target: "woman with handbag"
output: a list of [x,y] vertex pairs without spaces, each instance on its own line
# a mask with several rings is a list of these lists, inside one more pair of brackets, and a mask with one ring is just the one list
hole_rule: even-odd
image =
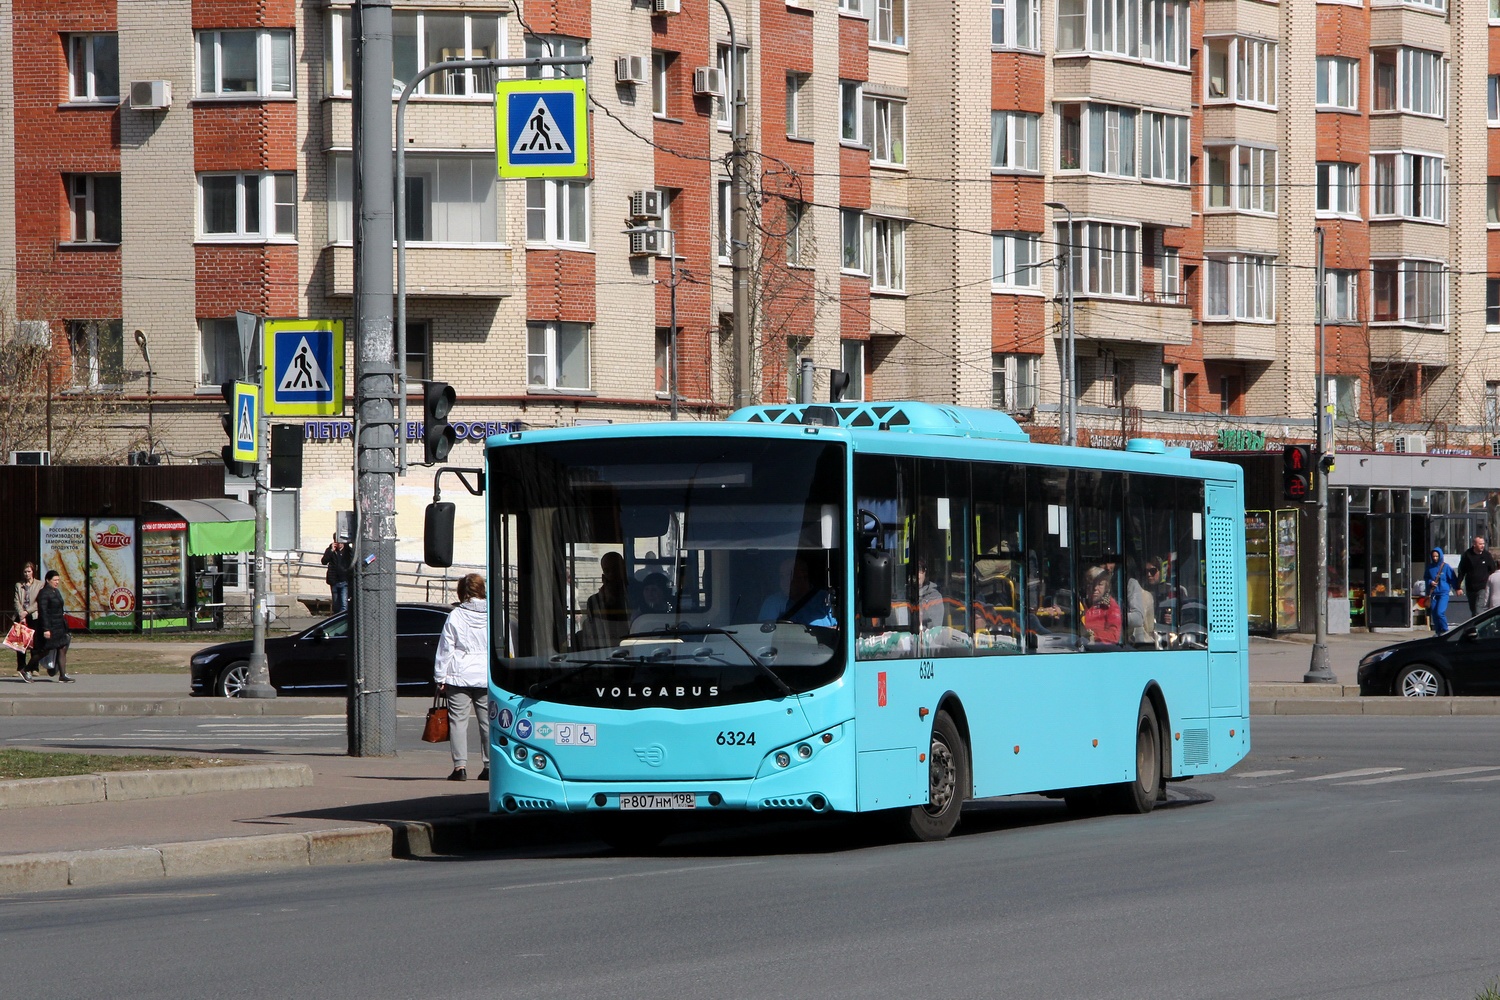
[[[36,568],[34,563],[27,561],[23,566],[22,579],[14,586],[14,609],[15,621],[35,630],[39,629],[37,599],[44,586],[43,582],[36,577]],[[16,650],[16,655],[18,672],[24,682],[30,682],[35,665],[28,666],[29,651]]]
[[35,673],[41,658],[50,655],[55,659],[55,666],[48,665],[49,674],[55,670],[58,682],[71,684],[74,680],[66,675],[66,656],[70,641],[70,632],[66,621],[64,603],[60,590],[60,577],[58,571],[50,570],[45,574],[44,586],[37,599],[39,618],[37,634],[33,647],[32,673]]
[[457,586],[459,603],[446,621],[436,650],[434,674],[438,694],[446,698],[449,726],[449,744],[454,766],[447,780],[466,781],[468,721],[471,713],[477,714],[481,738],[480,751],[483,767],[478,780],[487,780],[489,775],[488,620],[485,579],[480,573],[470,573],[460,579]]

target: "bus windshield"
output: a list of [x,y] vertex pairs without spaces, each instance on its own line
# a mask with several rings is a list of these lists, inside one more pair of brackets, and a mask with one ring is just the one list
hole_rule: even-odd
[[541,700],[622,708],[717,706],[801,693],[831,682],[842,670],[845,626],[845,454],[842,444],[821,441],[720,437],[620,438],[500,446],[489,453],[495,565],[509,567],[495,594],[495,682],[502,689]]

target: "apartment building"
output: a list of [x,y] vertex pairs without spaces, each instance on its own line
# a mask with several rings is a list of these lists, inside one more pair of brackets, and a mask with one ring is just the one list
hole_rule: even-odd
[[[452,382],[459,396],[457,464],[475,464],[482,436],[500,426],[665,419],[674,388],[682,419],[717,419],[731,402],[730,79],[745,82],[752,229],[748,283],[757,395],[772,402],[798,393],[800,358],[814,359],[819,397],[833,368],[852,374],[850,397],[913,398],[1012,410],[1040,440],[1056,440],[1065,389],[1076,398],[1079,442],[1107,448],[1136,435],[1210,448],[1225,430],[1274,445],[1311,439],[1320,303],[1341,443],[1376,450],[1489,452],[1500,421],[1500,234],[1499,10],[1441,0],[1294,3],[1257,0],[1004,0],[909,10],[906,0],[486,0],[396,4],[394,83],[453,58],[589,55],[592,176],[585,180],[496,181],[491,71],[449,71],[426,78],[406,117],[408,375]],[[96,452],[117,457],[147,447],[169,462],[218,461],[220,382],[239,373],[237,313],[348,319],[353,296],[353,8],[346,3],[0,0],[0,203],[0,295],[13,338],[49,349],[60,414],[79,396],[110,392],[129,416],[99,428]],[[350,501],[351,424],[308,421],[304,488],[272,500],[273,548],[318,548]],[[419,467],[397,489],[402,557],[412,557],[432,475]],[[1061,266],[1070,273],[1073,372],[1062,378],[1066,320]],[[468,533],[478,538],[481,508],[460,495]],[[1319,228],[1326,276],[1318,289]]]

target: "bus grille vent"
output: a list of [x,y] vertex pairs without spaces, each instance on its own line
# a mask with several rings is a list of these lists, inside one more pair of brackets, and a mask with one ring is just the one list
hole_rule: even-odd
[[805,797],[776,797],[762,800],[761,807],[767,809],[808,809],[813,808]]
[[1210,745],[1208,729],[1188,729],[1183,731],[1183,755],[1184,763],[1189,765],[1204,766],[1208,765],[1210,758]]
[[514,799],[516,811],[552,811],[555,807],[555,803],[551,800],[538,798],[518,797]]

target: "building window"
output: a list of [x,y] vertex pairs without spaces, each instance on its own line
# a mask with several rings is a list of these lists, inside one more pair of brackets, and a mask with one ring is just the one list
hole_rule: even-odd
[[1163,412],[1177,412],[1180,408],[1178,398],[1179,394],[1178,385],[1179,366],[1175,364],[1163,364],[1161,369],[1162,407]]
[[1485,315],[1487,328],[1500,328],[1500,279],[1488,278],[1486,282],[1486,298]]
[[670,391],[670,365],[671,331],[670,327],[658,327],[655,332],[655,349],[654,353],[655,387],[654,391],[659,395],[667,395]]
[[1234,321],[1270,322],[1275,320],[1275,285],[1273,260],[1268,257],[1252,255],[1230,255],[1206,258],[1204,264],[1206,270],[1204,315],[1206,319]]
[[869,39],[872,43],[906,47],[906,0],[874,0],[874,15],[871,19]]
[[1329,385],[1329,397],[1334,405],[1335,419],[1354,420],[1359,418],[1360,379],[1356,376],[1333,376],[1328,379]]
[[529,389],[588,390],[591,385],[590,362],[590,329],[588,324],[559,322],[527,323],[528,343],[527,368]]
[[1204,149],[1208,160],[1208,207],[1255,213],[1274,213],[1276,209],[1276,150],[1237,145]]
[[843,13],[851,14],[861,16],[867,16],[866,7],[866,0],[839,0],[838,9]]
[[1500,177],[1488,177],[1487,182],[1487,190],[1486,194],[1487,204],[1487,224],[1492,227],[1500,225]]
[[866,257],[871,267],[871,290],[898,292],[904,290],[904,221],[865,215],[869,248]]
[[658,193],[661,210],[661,218],[655,222],[656,227],[664,231],[670,230],[661,244],[657,256],[669,258],[676,254],[675,242],[679,235],[673,225],[673,212],[680,189],[657,186],[655,189]]
[[118,244],[121,239],[121,188],[119,175],[80,175],[65,176],[70,205],[70,241],[76,243]]
[[1446,274],[1444,264],[1438,261],[1403,259],[1372,261],[1372,307],[1371,322],[1426,326],[1440,328],[1446,324]]
[[1141,55],[1146,61],[1170,66],[1188,68],[1190,55],[1189,4],[1180,0],[1144,0],[1142,22]]
[[1140,0],[1058,0],[1058,51],[1082,51],[1139,58]]
[[863,88],[860,82],[840,81],[840,128],[841,142],[853,145],[863,145],[862,120]]
[[[422,70],[437,63],[467,59],[501,58],[505,53],[506,19],[493,13],[472,15],[454,11],[424,10],[397,10],[392,15],[394,88],[397,93]],[[467,96],[493,98],[496,75],[494,69],[462,69],[440,71],[424,79],[414,94],[430,96]],[[344,32],[353,21],[348,14],[335,14],[337,30]]]
[[[1073,286],[1077,294],[1118,297],[1139,298],[1139,230],[1134,227],[1097,222],[1080,222],[1075,226],[1076,236],[1071,249]],[[1057,246],[1065,248],[1069,246],[1069,233],[1067,224],[1058,224],[1056,231]]]
[[1092,104],[1065,104],[1057,106],[1059,137],[1058,170],[1082,169],[1088,172],[1110,176],[1136,177],[1136,110],[1113,105]]
[[1219,393],[1220,399],[1220,415],[1232,415],[1238,394],[1237,390],[1236,379],[1228,376],[1221,376]]
[[991,0],[991,46],[1036,50],[1040,48],[1040,0]]
[[1319,56],[1316,61],[1316,103],[1318,107],[1354,110],[1358,107],[1358,84],[1359,60],[1332,56]]
[[69,343],[72,366],[72,388],[76,390],[117,390],[123,379],[124,358],[122,320],[86,320],[70,321],[68,325]]
[[116,102],[119,98],[118,36],[114,33],[67,35],[67,47],[69,75],[69,100],[76,102]]
[[1269,40],[1239,36],[1206,38],[1203,45],[1207,50],[1206,99],[1211,102],[1228,102],[1275,107],[1277,102],[1276,83],[1277,43]]
[[783,203],[785,215],[786,236],[785,240],[787,265],[793,267],[809,267],[813,265],[812,236],[808,222],[809,215],[807,203],[786,199]]
[[199,235],[205,239],[249,240],[295,239],[297,226],[296,175],[291,173],[244,173],[240,174],[203,174],[199,176],[200,196]]
[[1487,124],[1491,127],[1500,126],[1500,75],[1491,74],[1487,79]]
[[[573,58],[586,56],[588,45],[584,39],[559,35],[535,35],[527,34],[525,38],[525,58]],[[528,67],[525,74],[527,79],[582,79],[586,77],[585,66],[581,64],[559,66]]]
[[749,51],[744,45],[738,46],[731,73],[729,50],[728,45],[720,45],[717,51],[717,65],[725,81],[726,93],[715,98],[716,118],[719,128],[726,130],[732,129],[732,118],[735,90],[743,91],[748,96],[751,92],[748,79]]
[[719,263],[728,264],[731,260],[732,206],[732,186],[730,181],[719,181],[716,206],[717,235],[717,255]]
[[1040,238],[1038,234],[1022,233],[993,233],[992,238],[992,288],[999,290],[1040,289],[1039,244]]
[[219,386],[226,381],[244,378],[243,360],[238,333],[238,325],[235,318],[199,319],[199,361],[198,384],[202,386]]
[[862,211],[855,209],[842,209],[840,213],[842,250],[841,267],[843,271],[858,274],[867,274],[867,267],[865,253],[864,226],[864,217]]
[[842,340],[841,345],[841,363],[843,372],[848,376],[848,383],[842,398],[847,401],[861,401],[866,398],[865,387],[865,366],[866,342],[861,340]]
[[675,57],[674,53],[652,52],[652,112],[655,117],[667,117],[669,113],[670,69]]
[[1373,174],[1372,217],[1395,217],[1432,222],[1443,222],[1445,215],[1445,162],[1442,156],[1401,152],[1372,154]]
[[1321,216],[1339,216],[1357,218],[1361,216],[1359,173],[1358,164],[1332,163],[1318,163],[1316,169],[1316,213]]
[[1182,184],[1188,183],[1189,155],[1189,134],[1190,118],[1154,112],[1142,112],[1142,164],[1141,175],[1143,179]]
[[527,179],[527,241],[563,247],[587,247],[589,243],[589,182],[543,179]]
[[905,101],[879,97],[866,96],[864,100],[864,135],[870,146],[872,164],[895,166],[904,165],[904,122],[906,105]]
[[1178,248],[1162,246],[1159,253],[1160,273],[1158,300],[1167,304],[1181,304],[1184,300],[1182,286],[1180,252]]
[[1445,89],[1448,63],[1441,53],[1405,47],[1375,51],[1374,56],[1374,78],[1373,111],[1396,111],[1436,117],[1445,117]]
[[1039,115],[1010,111],[992,111],[992,169],[1028,171],[1034,172],[1038,170],[1038,137]]
[[271,29],[199,31],[197,42],[199,96],[260,97],[293,95],[293,34],[291,30]]
[[786,133],[789,137],[810,138],[813,134],[812,109],[812,91],[809,74],[789,71],[786,75]]
[[[494,172],[494,156],[406,156],[406,239],[410,242],[491,245],[504,240],[504,214],[497,209],[498,184]],[[353,236],[353,159],[345,153],[331,156],[328,204],[330,240],[351,243]]]
[[1324,276],[1323,318],[1330,322],[1358,322],[1358,270],[1327,269]]
[[993,353],[992,358],[992,407],[998,410],[1016,412],[1032,410],[1036,407],[1038,359],[1036,355],[1007,353]]

